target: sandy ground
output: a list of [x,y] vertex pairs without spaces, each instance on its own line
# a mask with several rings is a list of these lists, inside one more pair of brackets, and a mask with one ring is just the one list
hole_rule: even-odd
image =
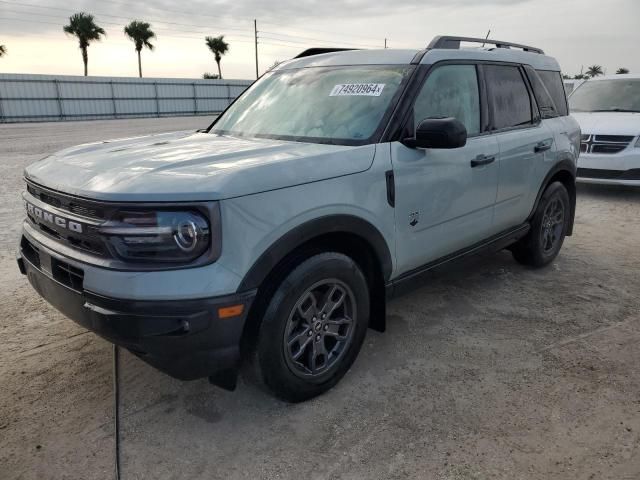
[[[597,187],[580,187],[575,237],[569,238],[556,262],[544,270],[530,270],[517,265],[506,252],[479,258],[433,275],[424,287],[390,304],[387,334],[370,332],[358,360],[342,382],[327,395],[300,405],[285,405],[242,381],[236,393],[225,392],[202,381],[184,383],[165,377],[128,354],[123,355],[122,402],[122,479],[256,479],[260,478],[361,479],[421,478],[448,479],[640,479],[640,191]],[[21,168],[49,152],[76,143],[112,137],[203,126],[203,118],[185,118],[0,126],[0,286],[0,313],[0,478],[110,479],[113,469],[111,349],[108,344],[70,322],[38,298],[17,269],[13,258],[21,215],[19,196]]]

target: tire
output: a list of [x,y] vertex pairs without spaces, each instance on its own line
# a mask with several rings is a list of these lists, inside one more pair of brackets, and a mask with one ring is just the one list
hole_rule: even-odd
[[531,222],[531,229],[527,235],[511,247],[512,255],[519,263],[534,267],[543,267],[555,259],[560,250],[569,227],[571,212],[569,195],[562,182],[554,182],[547,187],[542,196]]
[[330,252],[315,255],[302,262],[286,276],[275,292],[268,304],[260,327],[254,360],[257,376],[277,397],[289,402],[300,402],[321,394],[333,387],[345,374],[353,363],[364,341],[369,319],[369,293],[366,279],[357,264],[350,258],[342,254]]

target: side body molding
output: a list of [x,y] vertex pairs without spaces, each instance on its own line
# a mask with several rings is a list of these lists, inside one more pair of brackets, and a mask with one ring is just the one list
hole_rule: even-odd
[[327,234],[338,233],[354,234],[372,246],[380,266],[385,282],[389,280],[392,270],[392,258],[389,248],[385,239],[378,229],[366,220],[352,215],[343,215],[338,214],[320,217],[302,224],[289,231],[268,248],[258,259],[249,270],[238,287],[237,292],[247,291],[259,287],[272,269],[290,253],[310,240]]

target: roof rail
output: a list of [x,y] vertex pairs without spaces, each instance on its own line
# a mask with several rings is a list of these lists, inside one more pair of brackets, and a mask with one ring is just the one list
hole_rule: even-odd
[[496,40],[470,37],[446,36],[436,36],[427,47],[431,49],[460,49],[460,42],[465,42],[487,44],[495,45],[498,48],[509,48],[513,47],[522,49],[523,51],[544,54],[543,50],[538,48],[515,43]]
[[310,48],[302,52],[293,58],[301,58],[316,55],[335,52],[343,51],[358,50],[353,48],[321,48],[315,47],[317,48]]

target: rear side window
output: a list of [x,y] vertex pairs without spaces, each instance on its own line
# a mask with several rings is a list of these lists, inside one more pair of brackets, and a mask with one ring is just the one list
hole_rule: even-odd
[[543,119],[554,118],[560,115],[558,110],[550,94],[534,69],[530,67],[526,66],[525,69],[526,74],[530,81],[539,110],[540,114]]
[[525,126],[532,123],[532,106],[530,96],[523,77],[519,68],[514,66],[485,65],[484,67],[486,80],[489,92],[490,104],[493,111],[493,130]]
[[565,90],[560,72],[538,70],[537,72],[552,98],[559,113],[562,117],[568,115],[568,110]]

